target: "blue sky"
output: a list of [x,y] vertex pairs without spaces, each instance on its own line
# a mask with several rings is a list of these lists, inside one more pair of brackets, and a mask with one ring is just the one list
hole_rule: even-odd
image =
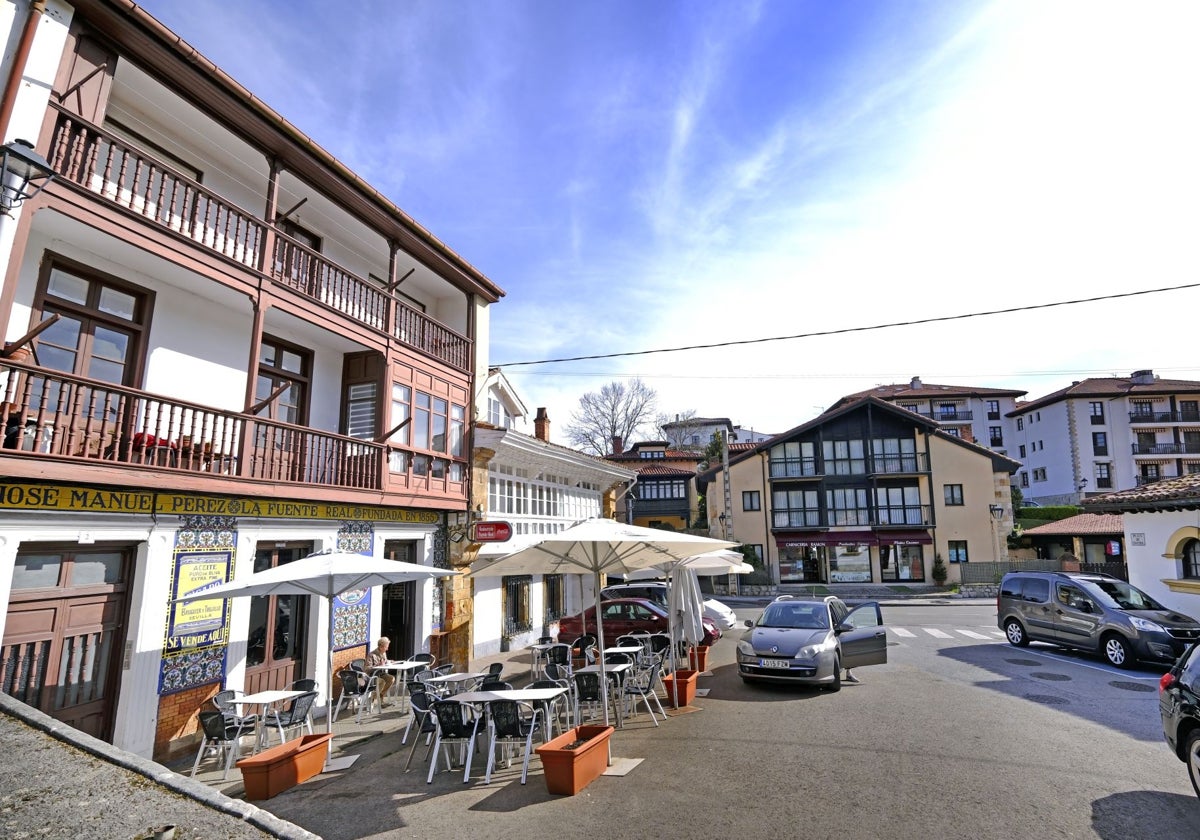
[[[1133,4],[1103,0],[654,2],[534,0],[328,3],[305,0],[146,0],[144,7],[396,202],[509,293],[492,311],[491,362],[507,363],[805,334],[1196,283],[1200,199],[1200,119],[1195,108],[1200,3]],[[1037,397],[1087,376],[1124,375],[1145,367],[1171,378],[1200,378],[1192,323],[1200,292],[1193,289],[1023,313],[733,347],[507,368],[529,407],[548,406],[557,440],[582,394],[637,375],[657,391],[662,413],[693,411],[772,433],[800,424],[843,394],[920,375],[925,382],[1017,388]]]

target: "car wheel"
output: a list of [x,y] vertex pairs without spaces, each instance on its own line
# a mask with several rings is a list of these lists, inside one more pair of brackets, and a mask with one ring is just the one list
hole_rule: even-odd
[[1128,643],[1123,636],[1116,634],[1110,634],[1102,640],[1102,654],[1108,663],[1119,668],[1130,668],[1134,664],[1131,650]]
[[1194,729],[1187,735],[1184,746],[1184,757],[1188,768],[1189,776],[1196,794],[1200,798],[1200,729]]
[[1010,619],[1005,622],[1004,629],[1005,634],[1011,645],[1019,647],[1025,647],[1029,645],[1029,640],[1021,623],[1015,619]]
[[840,659],[835,659],[834,664],[834,678],[832,683],[829,683],[824,686],[825,690],[831,693],[840,691],[841,687],[841,670]]

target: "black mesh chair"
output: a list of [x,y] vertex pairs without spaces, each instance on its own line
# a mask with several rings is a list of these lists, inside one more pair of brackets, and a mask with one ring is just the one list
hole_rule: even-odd
[[268,726],[276,728],[282,744],[285,740],[285,732],[292,729],[307,728],[309,735],[313,732],[309,716],[313,705],[319,696],[317,691],[309,691],[294,698],[288,708],[283,711],[273,711],[266,717],[265,722]]
[[510,700],[496,700],[488,702],[488,727],[489,739],[487,768],[485,774],[485,784],[490,783],[491,775],[495,766],[497,747],[502,745],[505,750],[506,767],[511,765],[511,747],[518,744],[523,745],[523,761],[521,783],[526,784],[529,763],[532,753],[533,736],[542,730],[542,712],[528,704]]
[[[603,697],[600,680],[600,674],[595,672],[575,672],[574,677],[574,721],[578,724],[583,721],[583,706],[589,706],[601,719],[604,714]],[[622,717],[620,713],[621,705],[618,701],[620,694],[616,686],[610,685],[608,689],[608,698],[614,709],[618,727],[622,725]]]
[[[304,678],[295,680],[290,687],[293,691],[312,692],[319,692],[319,685],[318,681],[314,679]],[[306,722],[306,726],[310,735],[313,733],[312,718],[312,712],[310,708]]]
[[411,715],[400,744],[406,743],[409,736],[413,733],[413,743],[406,761],[405,772],[409,770],[414,753],[423,736],[425,741],[430,742],[436,732],[437,726],[436,722],[432,715],[432,704],[435,700],[422,689],[418,689],[411,695],[410,700]]
[[453,770],[450,749],[455,745],[465,749],[463,762],[464,766],[463,783],[469,782],[470,768],[482,718],[476,714],[470,705],[451,700],[439,700],[432,703],[431,714],[436,723],[436,729],[427,783],[431,783],[440,757],[444,755],[447,771]]
[[[572,673],[572,655],[573,651],[572,646],[564,643],[554,645],[543,652],[543,659],[546,665],[552,664],[557,666],[568,674]],[[545,673],[545,666],[543,666],[543,673]]]
[[335,722],[343,707],[354,705],[356,710],[356,723],[360,723],[364,705],[369,709],[376,696],[374,681],[367,674],[351,669],[347,669],[337,673],[342,685],[342,692],[334,709],[332,721]]
[[246,734],[252,734],[254,724],[250,724],[249,733],[246,724],[239,722],[231,722],[219,711],[201,711],[198,716],[203,737],[190,776],[195,776],[202,759],[209,750],[215,748],[218,760],[224,755],[226,759],[223,780],[228,779],[233,764],[240,755],[240,738]]
[[488,676],[494,676],[499,679],[504,669],[504,663],[500,662],[494,662],[489,665],[485,673],[486,674],[485,679],[486,680]]
[[571,698],[569,687],[563,682],[551,679],[542,679],[531,683],[527,688],[534,689],[561,688],[568,688],[567,693],[558,696],[545,704],[549,711],[549,716],[545,722],[547,733],[551,734],[556,722],[561,733],[570,724],[571,706]]
[[213,705],[225,718],[231,724],[240,723],[244,726],[253,727],[257,722],[257,716],[253,714],[244,715],[240,714],[240,707],[232,701],[241,693],[235,690],[226,689],[218,692],[212,699]]

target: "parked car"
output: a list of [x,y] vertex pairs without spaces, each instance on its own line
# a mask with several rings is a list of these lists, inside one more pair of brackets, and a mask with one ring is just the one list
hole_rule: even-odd
[[1195,792],[1200,798],[1200,645],[1193,645],[1161,679],[1159,703],[1164,735],[1169,746],[1185,764]]
[[1192,642],[1200,641],[1200,622],[1165,607],[1147,594],[1124,581],[1106,575],[1062,572],[1014,572],[1003,577],[997,599],[997,622],[1012,645],[1022,647],[1034,640],[1099,654],[1110,664],[1122,668],[1132,667],[1136,661],[1174,662]]
[[[622,634],[642,632],[668,633],[670,625],[668,612],[665,608],[649,600],[640,598],[622,598],[613,600],[602,601],[601,606],[605,639],[610,642]],[[579,614],[559,619],[559,642],[569,643],[582,634],[596,632],[596,607],[592,606]],[[721,638],[722,632],[710,619],[704,618],[702,622],[705,631],[701,644],[711,645]]]
[[832,692],[840,691],[843,669],[887,663],[887,639],[879,604],[868,602],[851,609],[836,596],[805,598],[784,595],[769,604],[756,622],[746,621],[748,629],[738,642],[736,655],[739,675],[745,684],[760,681],[816,685]]
[[[601,596],[603,600],[634,597],[647,599],[666,608],[668,604],[667,584],[664,582],[650,581],[630,584],[615,584],[602,589]],[[703,601],[704,615],[725,631],[737,626],[737,617],[732,609],[715,598],[705,598]]]

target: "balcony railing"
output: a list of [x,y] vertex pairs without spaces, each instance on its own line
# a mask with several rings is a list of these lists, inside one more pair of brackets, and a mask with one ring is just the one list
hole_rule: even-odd
[[394,299],[376,284],[357,276],[277,230],[270,265],[266,265],[263,251],[268,225],[155,157],[54,104],[59,113],[48,159],[59,179],[76,185],[146,220],[257,271],[268,274],[274,281],[344,314],[373,329],[392,334],[402,342],[462,371],[471,370],[470,339]]
[[941,422],[964,422],[973,420],[973,412],[969,410],[943,411],[927,411],[923,410],[915,412],[921,416]]
[[1177,477],[1173,475],[1165,475],[1151,476],[1137,475],[1135,478],[1135,483],[1137,487],[1155,483],[1164,479]]
[[1155,412],[1136,411],[1129,414],[1129,423],[1134,424],[1157,423],[1200,423],[1200,412],[1192,411],[1177,411]]
[[803,509],[785,510],[777,509],[773,512],[773,528],[792,528],[844,526],[894,526],[927,527],[932,526],[931,505],[904,505],[882,507],[829,510]]
[[1169,455],[1200,454],[1200,443],[1171,443],[1139,444],[1135,443],[1131,445],[1133,455]]
[[841,459],[836,462],[833,474],[820,459],[807,459],[780,461],[771,461],[769,465],[769,475],[771,479],[808,478],[822,478],[831,474],[840,475],[903,474],[928,472],[928,456],[926,452],[888,455],[874,455],[863,458]]
[[0,405],[0,423],[4,430],[3,449],[23,451],[31,456],[66,458],[86,462],[142,466],[170,472],[199,472],[271,482],[375,490],[382,489],[385,447],[376,443],[186,402],[8,361],[0,371],[3,401]]

